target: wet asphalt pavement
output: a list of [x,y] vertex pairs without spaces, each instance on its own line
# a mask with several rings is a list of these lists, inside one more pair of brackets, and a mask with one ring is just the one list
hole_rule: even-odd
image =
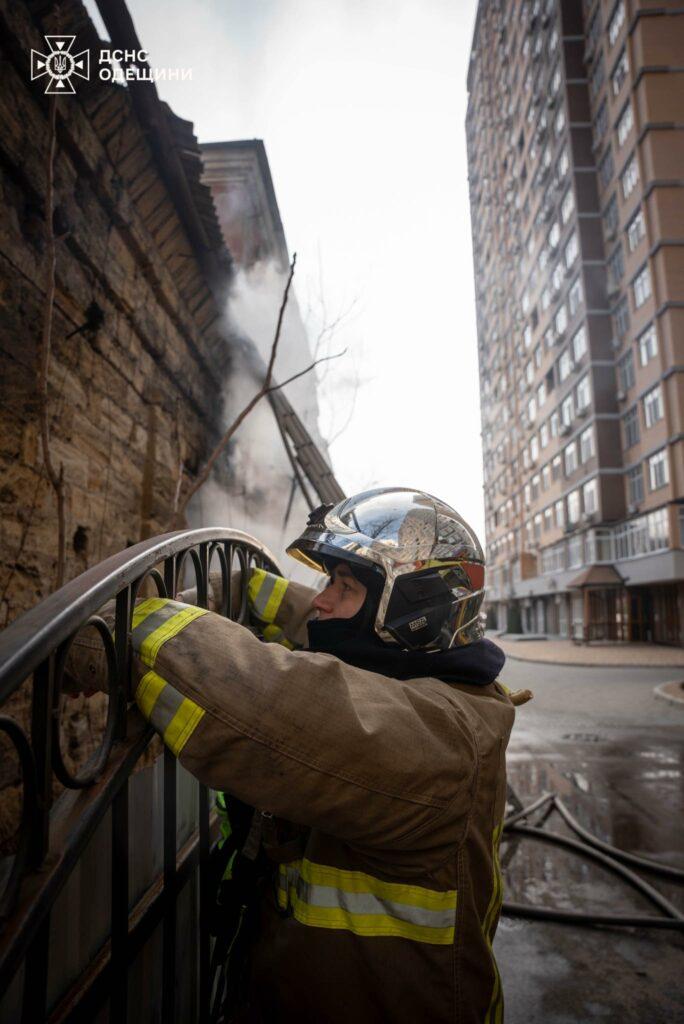
[[[512,689],[531,688],[536,698],[519,709],[508,753],[508,780],[525,806],[549,789],[556,791],[583,827],[620,848],[684,869],[684,705],[674,705],[653,697],[656,684],[680,677],[681,669],[584,668],[536,664],[509,659],[500,678]],[[641,928],[581,926],[503,916],[494,944],[504,986],[507,1024],[571,1024],[597,1021],[652,1024],[684,1022],[684,933]],[[566,851],[525,837],[502,843],[506,900],[605,913],[657,914],[661,912],[621,880],[598,865]],[[684,886],[642,871],[645,878],[684,912]],[[573,836],[555,811],[544,827]]]

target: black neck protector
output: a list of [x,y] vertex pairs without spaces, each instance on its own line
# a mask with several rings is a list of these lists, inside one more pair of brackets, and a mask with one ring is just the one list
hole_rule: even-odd
[[317,652],[332,654],[345,663],[401,680],[430,677],[445,681],[484,685],[492,682],[497,678],[505,659],[502,651],[492,641],[484,640],[465,646],[434,652],[404,650],[399,645],[385,643],[376,634],[373,625],[379,597],[369,594],[363,606],[351,619],[312,620],[308,624],[309,650]]

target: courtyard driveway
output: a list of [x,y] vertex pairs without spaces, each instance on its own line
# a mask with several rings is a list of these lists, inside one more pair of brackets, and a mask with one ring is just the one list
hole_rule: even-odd
[[[682,675],[678,668],[579,668],[509,659],[500,678],[512,689],[531,688],[536,699],[518,709],[508,755],[509,780],[524,805],[548,790],[557,790],[580,823],[603,839],[625,849],[684,869],[684,797],[682,786],[684,751],[684,707],[654,698],[654,686]],[[684,1020],[684,935],[652,929],[582,927],[503,917],[494,943],[504,985],[507,1024],[573,1024],[596,1021],[642,1024],[669,1024]],[[597,865],[553,847],[526,839],[502,844],[507,899],[609,913],[658,913],[641,896]],[[644,873],[644,877],[684,911],[684,886]],[[571,835],[555,813],[545,827]]]

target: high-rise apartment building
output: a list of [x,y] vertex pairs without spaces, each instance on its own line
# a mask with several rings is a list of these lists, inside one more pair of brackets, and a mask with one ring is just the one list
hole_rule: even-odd
[[573,637],[684,642],[684,14],[680,5],[625,0],[480,0],[468,75],[467,136],[480,364],[490,619],[498,628]]

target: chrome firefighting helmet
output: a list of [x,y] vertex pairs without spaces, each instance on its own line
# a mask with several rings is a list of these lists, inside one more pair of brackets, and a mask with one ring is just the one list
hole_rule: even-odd
[[382,573],[384,580],[374,626],[376,634],[386,642],[395,641],[407,649],[445,650],[455,645],[465,645],[483,637],[484,555],[475,533],[450,506],[424,492],[402,488],[381,488],[363,492],[334,505],[324,505],[312,511],[303,534],[288,547],[287,553],[317,571],[325,572],[331,561],[343,561]]

